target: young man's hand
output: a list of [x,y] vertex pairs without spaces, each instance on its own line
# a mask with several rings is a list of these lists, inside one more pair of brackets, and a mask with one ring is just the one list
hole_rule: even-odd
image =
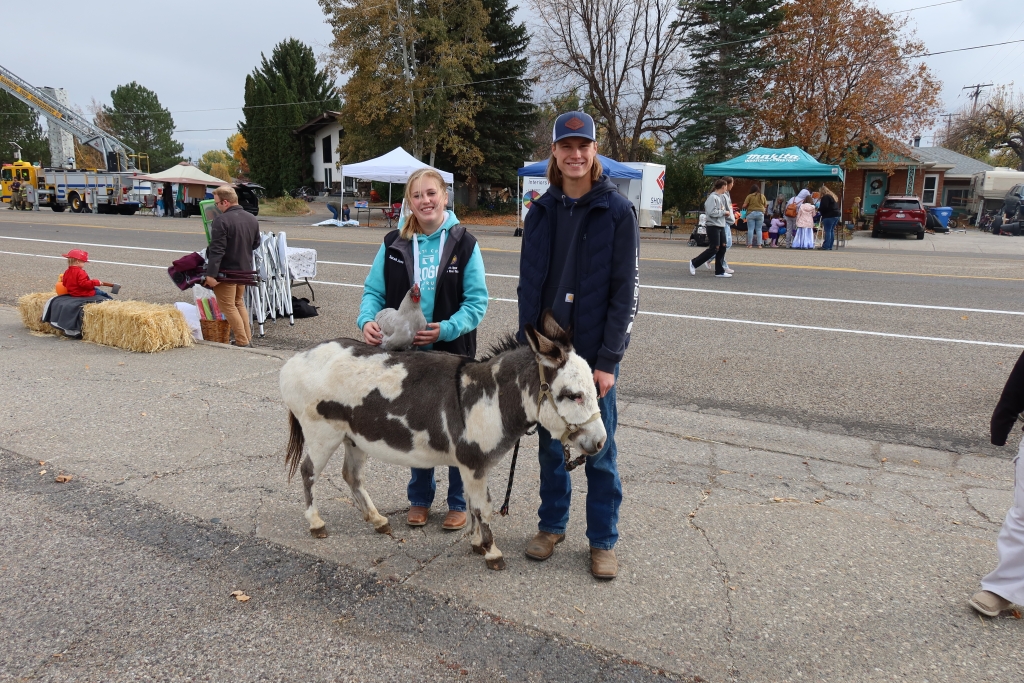
[[439,339],[440,327],[440,323],[428,323],[427,329],[416,333],[413,343],[414,346],[422,346],[435,343]]
[[614,374],[605,372],[600,370],[595,370],[593,374],[594,381],[598,388],[599,397],[605,397],[615,383],[615,378]]

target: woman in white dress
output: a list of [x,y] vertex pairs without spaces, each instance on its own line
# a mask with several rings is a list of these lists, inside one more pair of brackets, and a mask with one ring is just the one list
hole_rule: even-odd
[[794,245],[796,236],[796,214],[805,199],[811,194],[809,189],[803,189],[798,194],[787,201],[783,212],[786,225],[787,240],[791,247]]
[[814,249],[814,217],[816,210],[813,199],[808,195],[798,207],[796,221],[796,234],[793,241],[792,247],[795,249]]

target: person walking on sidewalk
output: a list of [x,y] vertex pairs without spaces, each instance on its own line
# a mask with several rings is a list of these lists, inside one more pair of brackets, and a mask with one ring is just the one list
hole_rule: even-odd
[[[476,355],[476,329],[487,311],[488,299],[483,259],[476,238],[463,227],[454,213],[446,210],[448,194],[444,180],[436,170],[428,168],[415,171],[408,177],[406,196],[412,215],[400,217],[399,227],[385,236],[366,278],[357,322],[366,343],[375,346],[382,343],[382,333],[374,318],[384,307],[397,309],[414,283],[419,285],[421,298],[419,304],[429,327],[415,334],[413,345],[419,349],[443,351],[472,358]],[[410,506],[406,524],[416,527],[425,525],[436,493],[435,472],[432,468],[412,468],[407,490]],[[463,529],[467,522],[465,495],[459,467],[448,467],[447,513],[441,527],[448,531]]]
[[762,233],[768,201],[765,195],[761,193],[760,188],[755,185],[745,199],[741,208],[746,210],[747,238],[747,248],[755,247],[762,248]]
[[689,263],[689,270],[691,275],[696,275],[696,269],[714,258],[715,262],[715,277],[732,277],[731,273],[726,272],[724,262],[726,248],[724,231],[728,228],[726,216],[731,215],[732,209],[726,198],[726,190],[728,183],[721,178],[715,181],[713,191],[708,197],[705,203],[706,227],[709,244],[708,248]]
[[257,219],[239,206],[235,190],[229,186],[222,186],[213,190],[215,205],[221,212],[212,222],[207,257],[206,276],[200,285],[213,289],[219,307],[229,324],[235,339],[234,344],[240,347],[250,346],[251,336],[250,317],[243,300],[245,285],[218,281],[216,277],[223,270],[253,271],[253,251],[259,247],[261,240]]
[[[1013,460],[1015,485],[1013,503],[1008,511],[997,539],[998,563],[995,569],[981,580],[981,590],[970,598],[969,603],[977,612],[994,618],[1014,604],[1024,605],[1024,456],[1024,440],[1022,440],[1017,455]],[[992,416],[990,426],[991,444],[998,446],[1005,446],[1009,434],[1024,408],[1024,354],[1021,355],[1011,372]]]
[[[518,290],[519,310],[519,342],[525,342],[524,329],[527,324],[538,326],[542,313],[550,308],[561,326],[571,331],[573,348],[591,366],[598,389],[600,414],[608,436],[602,451],[586,459],[586,535],[590,545],[591,573],[598,579],[614,579],[619,567],[614,547],[618,539],[617,520],[623,493],[617,467],[615,434],[617,423],[616,382],[637,310],[639,289],[639,227],[632,206],[603,172],[597,153],[594,119],[579,111],[562,114],[555,120],[547,172],[549,189],[532,205],[525,219]],[[527,558],[545,561],[565,537],[573,485],[565,466],[561,442],[539,426],[540,498],[538,531],[526,548]]]
[[838,198],[828,187],[822,185],[821,192],[821,196],[819,208],[824,235],[821,250],[833,250],[834,246],[835,233],[835,229],[841,215],[841,209]]

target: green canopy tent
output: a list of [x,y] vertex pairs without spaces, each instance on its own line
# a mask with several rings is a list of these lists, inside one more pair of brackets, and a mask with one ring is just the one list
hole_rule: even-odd
[[[844,172],[840,166],[820,163],[805,151],[798,147],[778,148],[759,147],[725,162],[704,165],[703,176],[728,176],[752,179],[801,180],[844,181]],[[843,187],[843,197],[840,201],[840,207],[846,193]],[[845,246],[841,239],[837,246]]]

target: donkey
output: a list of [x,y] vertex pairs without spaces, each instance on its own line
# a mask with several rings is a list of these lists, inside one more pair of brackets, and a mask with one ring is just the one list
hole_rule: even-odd
[[[505,562],[490,529],[492,506],[487,484],[488,472],[535,423],[589,456],[602,450],[607,436],[598,408],[598,398],[589,365],[573,351],[568,334],[560,327],[549,310],[543,313],[540,331],[529,325],[524,329],[528,347],[509,337],[480,362],[442,352],[386,352],[350,339],[334,340],[293,356],[281,369],[280,389],[289,411],[290,434],[285,461],[290,479],[300,468],[304,486],[307,520],[314,538],[326,537],[325,521],[320,517],[312,488],[335,450],[344,442],[345,454],[342,474],[364,519],[385,535],[392,533],[388,519],[379,513],[364,488],[363,470],[368,455],[404,467],[459,466],[470,512],[470,539],[474,552],[484,555],[488,568],[504,570]],[[308,454],[302,459],[303,446],[308,443]]]

